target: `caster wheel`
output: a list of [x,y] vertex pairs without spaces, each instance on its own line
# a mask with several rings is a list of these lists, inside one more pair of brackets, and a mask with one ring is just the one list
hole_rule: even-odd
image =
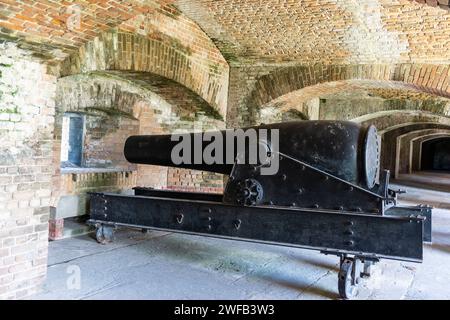
[[97,227],[96,234],[96,239],[98,243],[105,245],[112,242],[113,241],[114,233],[114,227],[106,226],[102,225],[102,226]]
[[342,261],[338,278],[338,284],[339,294],[342,299],[350,299],[354,296],[356,287],[354,284],[353,278],[354,260],[346,258]]

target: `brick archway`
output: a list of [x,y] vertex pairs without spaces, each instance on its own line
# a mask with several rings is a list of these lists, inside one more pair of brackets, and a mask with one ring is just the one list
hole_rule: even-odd
[[[99,73],[80,74],[60,78],[57,85],[55,124],[53,143],[53,164],[51,204],[55,209],[50,219],[50,237],[55,240],[62,236],[63,220],[58,208],[64,208],[73,216],[85,214],[86,192],[97,191],[112,191],[123,192],[137,186],[165,189],[182,189],[194,191],[208,190],[218,192],[222,190],[223,176],[188,170],[181,170],[165,167],[131,164],[124,158],[123,151],[124,144],[128,136],[142,134],[169,134],[179,129],[192,130],[201,124],[206,130],[211,129],[219,130],[225,127],[223,120],[211,106],[194,92],[176,82],[154,74],[98,72]],[[90,160],[74,170],[69,166],[61,170],[61,154],[63,123],[63,115],[67,113],[82,115],[84,122],[83,138],[84,142],[82,150],[84,160]],[[81,205],[75,207],[70,205],[74,200]],[[200,186],[197,181],[203,181]]]
[[[107,139],[105,143],[92,143],[97,149],[102,147],[115,146],[112,155],[106,151],[99,155],[105,157],[118,157],[118,166],[125,166],[127,170],[134,170],[123,157],[123,144],[129,135],[138,134],[154,134],[171,133],[179,129],[193,130],[201,123],[205,130],[217,130],[224,129],[225,125],[223,120],[218,113],[212,113],[213,109],[197,94],[177,83],[153,74],[117,73],[102,72],[70,76],[59,79],[57,89],[54,140],[54,165],[56,169],[53,182],[55,190],[59,189],[60,162],[59,155],[61,140],[62,117],[65,112],[80,113],[96,118],[115,119],[113,123],[114,127],[109,128],[106,122],[96,128],[95,135],[102,134],[102,140]],[[116,123],[122,118],[124,123],[123,128]],[[121,136],[117,136],[116,130],[120,130]],[[55,200],[59,195],[55,193]],[[156,185],[146,185],[150,186],[162,186]],[[158,180],[151,179],[147,181]]]
[[103,33],[93,41],[86,44],[62,63],[61,70],[61,76],[65,76],[97,71],[113,71],[144,72],[156,74],[179,83],[195,92],[225,117],[226,111],[229,66],[221,57],[216,60],[203,59],[197,55],[192,54],[189,47],[182,46],[175,40],[171,43],[120,30]]
[[[397,110],[401,112],[407,110],[414,110],[428,112],[444,116],[448,114],[448,107],[450,100],[427,92],[405,83],[397,81],[351,80],[342,80],[322,83],[291,92],[275,99],[264,105],[258,109],[257,122],[261,122],[268,123],[278,119],[282,119],[283,115],[289,112],[297,112],[305,115],[302,119],[319,120],[350,120],[360,121],[360,118],[366,117],[370,114],[376,112]],[[325,103],[328,98],[342,93],[351,94],[353,98],[362,99],[382,99],[393,102],[389,104],[377,105],[376,111],[373,107],[362,108],[362,107],[351,108],[352,104],[345,106]],[[400,103],[408,100],[413,101],[413,103]]]
[[401,137],[420,130],[435,130],[450,129],[450,118],[445,116],[434,114],[429,112],[417,111],[387,111],[370,114],[353,120],[365,126],[372,125],[376,126],[382,142],[381,157],[382,168],[390,170],[392,174],[396,177],[398,176],[401,157],[404,156],[400,153],[399,140]]
[[418,122],[414,123],[404,123],[390,128],[382,134],[382,145],[383,145],[381,153],[381,164],[383,169],[387,169],[394,173],[396,169],[397,157],[396,148],[397,150],[397,138],[402,135],[412,132],[420,130],[435,129],[442,129],[446,130],[450,129],[450,125],[441,123],[429,122]]
[[425,141],[434,137],[441,136],[450,136],[450,130],[434,129],[427,129],[410,132],[402,135],[397,138],[397,147],[396,152],[398,156],[397,157],[395,175],[396,179],[400,174],[409,174],[418,169],[416,168],[420,168],[420,162],[421,144]]
[[412,141],[413,147],[412,163],[411,167],[412,171],[418,171],[422,170],[421,155],[422,157],[422,147],[425,142],[437,139],[444,138],[450,138],[450,130],[449,130],[445,133],[438,133],[432,134],[415,139],[417,140]]
[[286,95],[297,91],[300,95],[304,92],[312,96],[317,95],[316,89],[321,93],[321,85],[327,86],[328,91],[334,84],[349,83],[353,81],[362,81],[374,84],[383,83],[388,86],[418,91],[446,98],[450,98],[450,65],[405,64],[383,65],[330,65],[298,66],[276,69],[270,73],[257,78],[252,90],[247,97],[246,109],[254,121],[258,118],[257,114],[262,107],[270,103],[274,104],[277,100]]
[[383,111],[369,114],[352,120],[352,121],[357,122],[363,125],[375,125],[381,135],[393,130],[398,127],[402,127],[406,124],[423,123],[432,123],[450,125],[450,118],[445,116],[424,111],[418,110],[395,110],[391,111]]

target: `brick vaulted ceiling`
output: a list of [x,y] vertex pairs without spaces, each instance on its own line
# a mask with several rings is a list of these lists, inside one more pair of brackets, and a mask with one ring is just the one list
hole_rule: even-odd
[[22,47],[33,51],[44,59],[63,59],[71,52],[77,49],[83,44],[93,39],[101,33],[115,27],[141,14],[150,14],[173,1],[169,0],[84,0],[0,0],[0,37],[19,42]]
[[405,0],[227,0],[175,0],[175,5],[204,29],[214,40],[226,58],[232,62],[244,63],[293,61],[331,63],[370,63],[379,62],[424,61],[447,62],[450,58],[450,13],[447,5],[436,6],[438,1],[423,3]]
[[[176,8],[200,26],[213,41],[230,64],[295,62],[306,63],[343,63],[426,62],[447,63],[450,59],[450,15],[449,0],[246,0],[57,0],[0,0],[0,38],[18,41],[21,45],[48,60],[61,59],[101,33],[115,27],[119,27],[139,15],[149,15],[159,10],[164,10],[165,14],[179,14]],[[80,13],[80,26],[75,29],[70,26],[76,22],[76,12]]]

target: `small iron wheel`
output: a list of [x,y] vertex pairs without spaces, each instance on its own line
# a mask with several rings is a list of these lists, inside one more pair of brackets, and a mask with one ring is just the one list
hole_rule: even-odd
[[106,226],[102,225],[98,227],[97,226],[96,235],[96,239],[98,243],[105,245],[112,242],[113,241],[114,233],[115,230],[114,227]]
[[263,197],[263,188],[261,184],[257,180],[253,179],[247,179],[243,181],[237,183],[238,188],[236,196],[239,204],[243,204],[247,206],[251,206],[256,205],[260,203]]
[[345,258],[341,261],[340,271],[338,277],[338,286],[339,294],[342,299],[350,299],[354,296],[356,287],[354,281],[354,272],[355,262],[353,259]]

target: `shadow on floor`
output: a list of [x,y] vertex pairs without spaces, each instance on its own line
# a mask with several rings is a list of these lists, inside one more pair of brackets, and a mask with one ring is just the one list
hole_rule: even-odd
[[[159,256],[164,256],[187,263],[198,268],[213,271],[238,275],[239,279],[249,276],[254,279],[259,279],[269,283],[279,285],[287,288],[294,289],[301,294],[307,293],[331,299],[337,298],[337,293],[313,286],[314,282],[303,284],[299,284],[297,279],[290,280],[281,276],[283,275],[276,271],[268,271],[268,270],[285,263],[299,263],[298,271],[300,275],[305,264],[311,265],[316,268],[325,269],[327,273],[339,271],[337,264],[328,263],[307,258],[294,256],[290,254],[283,255],[283,251],[277,252],[274,250],[263,250],[266,245],[258,244],[251,244],[251,249],[243,249],[233,245],[234,241],[228,240],[221,240],[224,247],[221,247],[216,244],[209,244],[210,238],[172,234],[166,236],[150,239],[144,243],[140,244],[134,248],[141,251],[146,254],[157,252]],[[320,278],[320,272],[316,275]]]

